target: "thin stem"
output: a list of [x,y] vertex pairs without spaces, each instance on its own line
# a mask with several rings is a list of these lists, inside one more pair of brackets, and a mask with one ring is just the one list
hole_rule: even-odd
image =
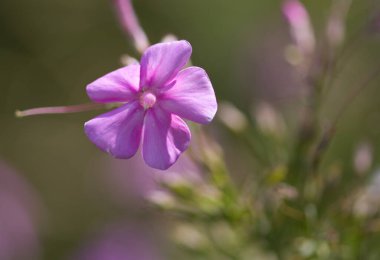
[[327,127],[317,145],[312,157],[311,161],[313,170],[316,171],[318,167],[321,158],[323,154],[327,149],[333,136],[334,136],[336,131],[337,125],[342,116],[347,109],[354,101],[366,87],[368,87],[376,78],[380,76],[380,68],[371,74],[363,83],[359,88],[353,90],[350,94],[341,108],[339,109],[337,114],[331,125]]
[[[348,59],[353,54],[352,50],[356,48],[361,41],[364,30],[368,24],[367,20],[364,25],[359,28],[348,42],[348,44],[335,55],[331,50],[327,50],[327,60],[322,75],[326,75],[322,79],[311,82],[314,87],[313,92],[309,97],[312,107],[309,107],[306,112],[306,120],[303,127],[301,127],[301,132],[298,143],[296,147],[295,153],[299,153],[299,155],[295,154],[296,159],[298,156],[298,161],[296,160],[291,165],[290,169],[296,172],[302,170],[302,160],[300,157],[304,156],[307,160],[303,162],[303,170],[313,175],[317,170],[322,156],[329,144],[331,139],[334,135],[336,127],[336,122],[349,104],[370,81],[372,81],[374,75],[369,78],[368,82],[363,83],[363,87],[351,94],[345,105],[343,106],[338,114],[336,121],[323,132],[321,138],[317,140],[319,123],[318,117],[321,99],[323,90],[329,90],[334,83],[337,74],[341,72],[346,64],[346,63],[339,67],[338,61],[348,55]],[[298,184],[302,184],[302,181],[298,180]],[[304,154],[309,152],[309,156]]]
[[149,47],[149,42],[148,38],[140,24],[132,3],[132,0],[113,0],[115,7],[119,17],[120,22],[125,32],[133,39],[135,48],[139,53],[143,53],[145,49]]
[[[328,73],[326,77],[327,78],[325,83],[324,90],[329,91],[334,84],[338,78],[338,75],[346,68],[349,63],[348,60],[350,60],[354,54],[357,47],[359,47],[362,42],[364,33],[363,28],[360,28],[355,34],[348,42],[350,43],[338,53],[333,60],[329,65],[329,68]],[[340,60],[346,60],[346,61],[340,64],[338,64]]]
[[[349,63],[349,61],[355,53],[356,48],[359,47],[363,40],[367,29],[371,19],[371,17],[368,17],[363,24],[356,29],[351,37],[347,40],[347,44],[342,47],[334,56],[332,60],[329,65],[329,72],[326,78],[327,78],[324,85],[324,90],[328,91],[333,86],[337,79],[339,74],[344,70]],[[370,8],[367,8],[362,12],[356,16],[361,16],[364,12],[367,13]]]
[[309,169],[309,160],[310,150],[318,134],[318,130],[319,124],[318,116],[320,104],[320,90],[321,82],[315,81],[313,85],[309,85],[309,92],[307,99],[307,104],[304,111],[303,117],[302,117],[295,143],[293,153],[288,165],[289,173],[290,174],[288,178],[289,183],[295,186],[300,188],[302,190],[303,185],[307,177],[307,173]]
[[333,122],[333,126],[335,126],[338,124],[337,123],[342,116],[343,114],[352,103],[359,95],[362,91],[370,85],[374,80],[380,76],[380,69],[378,69],[372,73],[363,83],[359,88],[353,90],[348,97],[343,105],[338,112],[337,116],[336,117]]
[[68,106],[64,106],[44,107],[34,108],[21,111],[16,109],[15,113],[16,117],[22,118],[23,117],[39,115],[48,114],[60,114],[75,113],[94,110],[98,109],[102,109],[107,107],[107,105],[105,104],[87,103],[89,104],[84,104]]

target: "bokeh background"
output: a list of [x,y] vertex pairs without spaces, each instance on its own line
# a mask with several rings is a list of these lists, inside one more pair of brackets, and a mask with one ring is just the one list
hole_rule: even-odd
[[[145,180],[135,180],[133,167],[122,162],[116,162],[100,151],[83,134],[83,123],[100,111],[63,115],[49,115],[18,119],[14,115],[15,110],[41,106],[70,105],[90,102],[85,93],[86,85],[101,76],[121,66],[120,57],[124,54],[138,56],[119,24],[110,0],[32,0],[0,0],[0,161],[19,175],[33,192],[35,198],[27,203],[35,206],[38,218],[35,222],[41,259],[68,259],[78,251],[87,240],[92,240],[110,225],[142,226],[144,230],[130,231],[141,234],[148,231],[151,247],[165,248],[171,245],[160,242],[166,231],[159,223],[165,222],[148,209],[135,196],[140,192],[136,185],[145,188]],[[291,40],[280,10],[281,1],[263,1],[241,0],[236,1],[204,0],[186,1],[154,0],[135,0],[134,4],[141,23],[152,42],[158,42],[168,32],[190,41],[193,46],[193,63],[206,69],[213,83],[218,99],[232,102],[248,116],[253,107],[262,101],[268,102],[279,108],[291,129],[298,116],[302,98],[302,85],[294,74],[293,68],[284,60],[284,50]],[[375,161],[380,161],[376,152],[380,141],[380,126],[379,79],[358,96],[340,120],[337,136],[328,151],[327,162],[332,158],[350,161],[358,144],[363,141],[369,142],[374,150]],[[380,38],[376,31],[367,30],[366,34],[345,58],[347,64],[342,72],[336,78],[334,88],[325,96],[322,114],[325,120],[343,103],[345,95],[353,88],[357,87],[380,63]],[[355,1],[348,19],[348,39],[377,12],[372,1]],[[323,34],[325,20],[329,13],[330,1],[305,1],[318,34]],[[227,155],[240,151],[240,144],[218,130],[220,126],[217,122],[209,126],[223,144]],[[131,191],[115,193],[109,178],[116,171]],[[241,169],[240,175],[252,174],[234,159],[229,159],[229,168]],[[137,158],[133,161],[138,164],[141,159]]]

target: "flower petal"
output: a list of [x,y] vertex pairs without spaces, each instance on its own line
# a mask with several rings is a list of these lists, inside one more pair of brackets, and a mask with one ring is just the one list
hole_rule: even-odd
[[143,157],[145,161],[150,167],[162,170],[165,170],[175,163],[181,153],[185,151],[188,147],[191,139],[191,134],[189,129],[184,121],[176,115],[171,115],[157,106],[153,109],[148,110],[145,118],[144,127],[143,152]]
[[130,158],[135,154],[139,146],[141,138],[144,115],[144,111],[140,104],[136,101],[128,103],[120,107],[86,122],[84,128],[86,134],[91,141],[101,149],[106,152],[117,158]]
[[160,104],[164,109],[181,117],[203,124],[209,123],[213,118],[217,110],[217,103],[214,91],[211,83],[205,71],[198,67],[190,67],[178,73],[175,85],[160,97]]
[[100,78],[88,85],[86,89],[87,93],[91,100],[95,102],[105,103],[114,102],[127,102],[136,97],[139,88],[140,74],[140,65],[134,64],[119,69],[112,72]]
[[167,85],[177,74],[188,61],[191,55],[192,48],[189,42],[184,40],[180,41],[176,41],[172,42],[155,44],[147,49],[143,55],[141,61],[141,77],[140,86],[141,88],[154,87],[163,87]]

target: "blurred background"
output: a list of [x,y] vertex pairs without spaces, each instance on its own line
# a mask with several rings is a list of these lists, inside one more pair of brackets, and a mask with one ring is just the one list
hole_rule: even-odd
[[[18,227],[25,225],[24,229],[12,237],[17,240],[8,243],[20,245],[18,251],[30,250],[36,259],[98,259],[90,256],[79,256],[109,237],[119,242],[138,237],[143,237],[133,248],[143,247],[156,256],[171,250],[171,244],[165,242],[165,225],[169,223],[139,200],[140,196],[153,185],[149,177],[139,176],[139,157],[127,162],[116,161],[100,151],[83,134],[83,123],[96,115],[99,111],[62,115],[49,115],[18,119],[14,115],[15,110],[35,107],[89,103],[85,90],[86,85],[101,76],[121,66],[120,59],[123,54],[139,57],[118,22],[110,0],[59,0],[0,0],[0,163],[4,166],[0,171],[17,177],[16,183],[4,181],[0,186],[10,190],[8,196],[16,198],[12,193],[22,193],[16,203],[23,212],[3,217],[12,219],[21,214],[26,219],[14,223]],[[248,0],[228,1],[212,0],[176,1],[162,0],[158,1],[136,0],[134,4],[141,23],[152,43],[159,42],[168,32],[190,41],[193,47],[192,63],[206,69],[213,83],[219,101],[230,101],[249,118],[252,109],[263,102],[269,103],[279,110],[290,129],[294,127],[302,101],[302,84],[294,74],[294,70],[284,58],[284,51],[291,41],[287,26],[281,14],[281,1],[256,1]],[[324,161],[351,161],[355,150],[362,142],[369,143],[374,153],[374,161],[379,162],[377,148],[380,143],[379,97],[380,91],[379,80],[360,94],[345,112],[339,123],[340,127]],[[345,95],[358,86],[379,66],[380,25],[365,31],[365,35],[346,56],[344,69],[334,80],[334,86],[324,99],[321,117],[327,121],[343,102]],[[231,171],[238,168],[239,176],[254,174],[245,164],[244,157],[233,158],[235,151],[244,152],[231,136],[220,130],[219,123],[215,122],[208,127],[222,143]],[[355,1],[348,18],[348,39],[356,35],[356,31],[366,25],[368,18],[376,15],[376,3],[366,0]],[[330,10],[330,1],[305,1],[317,34],[323,34],[326,19]],[[30,234],[30,243],[17,242],[18,237],[26,238],[23,232]],[[0,208],[0,220],[9,207],[12,201]],[[148,255],[130,259],[157,259]],[[7,232],[0,225],[0,250],[2,236],[1,232]],[[3,259],[25,259],[20,256],[8,258]],[[352,164],[345,164],[351,173]],[[23,186],[15,189],[12,185]]]

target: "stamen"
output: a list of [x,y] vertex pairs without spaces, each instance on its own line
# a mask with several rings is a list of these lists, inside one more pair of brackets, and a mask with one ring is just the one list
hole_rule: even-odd
[[145,108],[143,109],[148,109],[152,107],[153,107],[156,102],[156,97],[153,93],[149,92],[144,92],[140,97],[140,104]]
[[75,113],[93,110],[105,108],[109,107],[105,104],[88,103],[88,104],[75,105],[69,106],[64,106],[46,107],[34,108],[21,111],[16,109],[15,113],[16,117],[20,117],[18,118],[29,116],[48,114],[60,114]]

